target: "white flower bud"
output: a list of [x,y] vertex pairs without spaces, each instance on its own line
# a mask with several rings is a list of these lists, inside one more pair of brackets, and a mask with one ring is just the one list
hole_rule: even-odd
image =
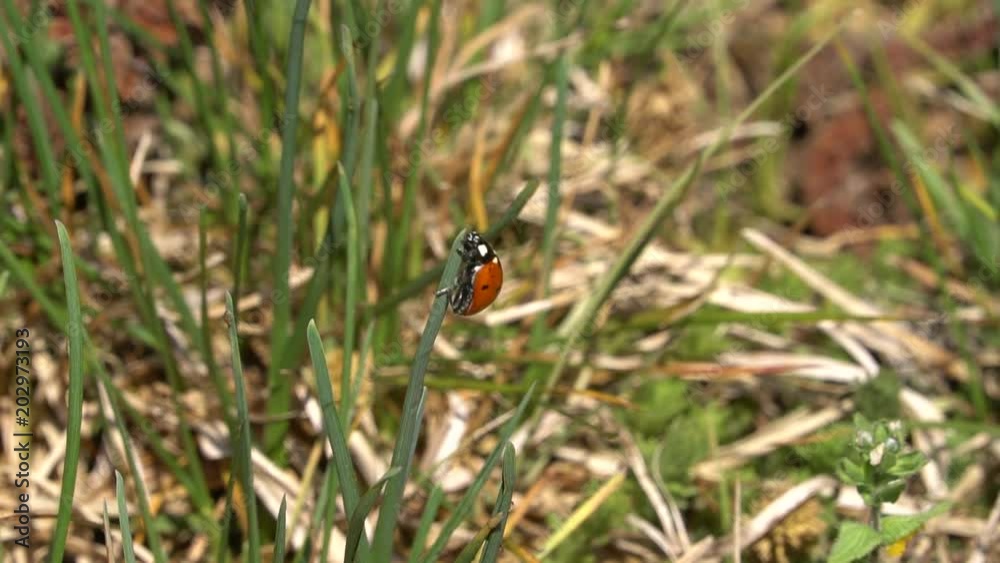
[[873,443],[874,439],[872,434],[867,431],[859,431],[856,435],[856,444],[860,447],[870,447]]
[[885,452],[885,443],[879,445],[872,449],[869,455],[870,464],[873,466],[878,466],[881,462]]

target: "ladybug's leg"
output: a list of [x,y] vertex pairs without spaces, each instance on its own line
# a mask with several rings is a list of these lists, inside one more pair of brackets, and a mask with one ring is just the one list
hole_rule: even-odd
[[455,252],[459,254],[463,261],[461,266],[462,270],[459,275],[457,280],[453,284],[452,286],[439,289],[435,292],[435,297],[450,294],[455,287],[461,284],[467,275],[465,271],[467,268],[467,261],[466,259],[470,252],[468,243],[466,241],[460,248],[456,248]]

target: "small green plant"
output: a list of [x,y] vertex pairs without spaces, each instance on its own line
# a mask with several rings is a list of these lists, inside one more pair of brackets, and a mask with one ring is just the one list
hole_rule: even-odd
[[847,484],[856,486],[865,503],[870,509],[869,524],[848,521],[841,525],[829,558],[830,563],[846,563],[867,557],[872,561],[877,560],[878,547],[885,546],[896,552],[927,521],[947,509],[946,505],[940,504],[925,512],[913,515],[881,517],[882,504],[895,502],[901,495],[908,479],[927,462],[920,451],[904,451],[905,435],[902,423],[898,420],[869,422],[863,415],[855,414],[855,435],[846,457],[840,461],[837,470],[840,479]]

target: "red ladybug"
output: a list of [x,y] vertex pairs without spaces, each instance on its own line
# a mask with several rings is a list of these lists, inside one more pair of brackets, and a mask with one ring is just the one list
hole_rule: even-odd
[[470,231],[465,235],[460,251],[462,259],[461,268],[455,284],[450,290],[449,305],[455,314],[466,316],[478,313],[494,302],[501,289],[503,281],[503,270],[499,259],[491,246],[475,231]]

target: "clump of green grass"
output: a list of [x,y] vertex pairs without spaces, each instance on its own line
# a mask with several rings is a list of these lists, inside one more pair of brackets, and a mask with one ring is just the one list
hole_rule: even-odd
[[[201,211],[199,222],[200,322],[195,318],[139,216],[134,187],[126,172],[122,111],[113,86],[107,11],[102,2],[85,12],[73,1],[68,7],[78,42],[88,46],[94,34],[101,48],[95,53],[86,47],[81,54],[96,120],[110,125],[111,134],[98,138],[92,154],[85,148],[38,48],[44,40],[27,28],[10,0],[3,4],[7,19],[28,41],[20,52],[7,42],[18,97],[26,106],[51,212],[62,212],[56,159],[28,73],[36,76],[79,165],[78,171],[102,214],[100,228],[108,234],[127,279],[149,343],[162,353],[170,380],[188,461],[186,465],[168,464],[188,489],[203,515],[209,513],[209,492],[203,467],[178,399],[185,389],[176,358],[152,295],[167,294],[169,304],[181,317],[181,326],[210,369],[234,443],[235,474],[248,517],[247,554],[251,561],[261,560],[261,532],[266,522],[258,520],[250,453],[256,440],[249,422],[249,404],[237,333],[240,318],[235,304],[246,286],[245,259],[253,245],[248,197],[235,192],[235,180]],[[317,379],[329,440],[335,450],[336,480],[325,479],[341,491],[350,514],[348,559],[388,560],[392,552],[399,505],[421,428],[424,379],[432,345],[444,319],[446,299],[437,299],[414,364],[392,470],[365,494],[358,489],[346,446],[344,428],[349,422],[363,365],[354,369],[350,361],[363,311],[369,326],[375,315],[362,309],[363,261],[368,261],[371,187],[379,160],[379,101],[391,117],[404,103],[405,65],[398,65],[388,91],[379,90],[374,80],[367,81],[367,99],[359,93],[349,30],[339,51],[350,67],[341,86],[351,109],[343,137],[351,141],[335,172],[333,213],[346,221],[330,220],[327,238],[346,236],[346,272],[344,361],[338,414],[328,376]],[[293,213],[301,80],[310,1],[300,0],[296,5],[288,41],[282,152],[276,200],[277,234],[274,274],[276,296],[270,379],[272,389],[269,413],[282,414],[290,407],[287,381],[280,371],[298,358],[296,347],[308,341],[317,375],[326,375],[322,341],[315,320],[307,324],[301,318],[316,311],[327,279],[342,264],[341,251],[325,253],[320,262],[304,308],[292,317],[289,283],[294,230],[300,228]],[[80,444],[80,423],[85,363],[97,368],[94,357],[83,355],[84,323],[69,236],[60,222],[57,227],[64,263],[67,309],[48,298],[46,290],[36,283],[34,270],[2,245],[4,260],[57,324],[70,326],[70,423],[67,438],[66,471],[51,556],[60,560],[68,533]],[[207,235],[217,220],[238,226],[232,257],[235,299],[226,294],[235,399],[231,404],[213,355],[208,314]],[[210,165],[219,171],[233,168],[236,142],[230,105],[226,100],[217,45],[209,41],[213,85],[190,80],[200,129],[222,131],[229,151],[219,151],[214,141],[209,143]],[[513,453],[508,440],[526,403],[500,432],[503,437],[478,478],[445,525],[453,532],[469,513],[492,468],[502,460],[505,469],[495,522],[483,533],[484,561],[495,561],[514,485]],[[270,69],[272,56],[262,13],[275,9],[247,2],[251,50],[262,74],[263,116],[269,117],[275,92]],[[110,395],[114,416],[129,454],[130,476],[118,482],[118,504],[126,559],[134,561],[124,482],[137,476],[125,424],[129,410],[118,411],[121,398],[100,367],[99,380]],[[142,510],[145,535],[158,561],[166,560],[141,482],[134,485]],[[169,13],[180,31],[181,72],[194,74],[194,46],[172,2]],[[288,425],[281,422],[269,424],[262,445],[280,461]],[[371,547],[363,531],[364,516],[378,503],[382,503],[382,519]],[[458,254],[453,252],[444,267],[430,272],[450,284],[457,269]],[[538,185],[524,191],[497,227],[509,225]],[[284,502],[275,526],[276,554],[284,550]],[[425,561],[436,558],[451,535],[448,531],[426,550]],[[395,247],[406,248],[410,228],[405,224],[390,237]],[[413,194],[422,171],[412,170],[406,214],[413,214]],[[139,36],[143,30],[117,11],[113,17]],[[125,211],[124,229],[114,223],[111,207]],[[93,164],[101,167],[113,190],[105,191]],[[206,3],[199,3],[210,38],[212,28]],[[154,48],[167,49],[149,36],[140,37]],[[415,40],[414,18],[404,46]],[[213,536],[223,554],[224,533]],[[236,180],[247,169],[237,166]]]
[[[232,560],[230,538],[239,538],[239,557],[254,563],[292,551],[297,562],[330,556],[334,529],[345,531],[345,561],[499,561],[502,547],[524,549],[507,538],[514,494],[541,474],[573,431],[586,428],[589,440],[604,439],[582,414],[567,433],[516,456],[511,440],[516,429],[530,430],[568,394],[587,391],[581,373],[572,392],[566,382],[577,353],[632,354],[635,341],[666,327],[681,335],[657,352],[643,355],[645,369],[629,375],[628,409],[618,417],[699,535],[722,535],[733,526],[729,480],[710,490],[692,480],[689,469],[724,443],[752,431],[756,402],[701,394],[703,384],[655,379],[663,357],[712,361],[734,345],[718,337],[720,324],[741,323],[794,338],[792,327],[826,321],[867,321],[821,306],[815,313],[761,316],[702,308],[680,320],[661,309],[603,324],[598,320],[634,264],[699,187],[707,163],[726,146],[735,127],[788,101],[795,73],[840,31],[834,28],[804,55],[797,47],[819,22],[812,11],[797,19],[777,58],[782,71],[746,108],[735,108],[724,33],[702,44],[696,32],[729,14],[727,1],[694,12],[679,2],[636,25],[631,1],[608,6],[582,2],[556,18],[555,40],[582,30],[579,46],[528,66],[536,76],[522,106],[512,111],[500,91],[487,107],[472,80],[435,100],[431,88],[437,65],[466,40],[504,20],[507,4],[490,0],[456,30],[444,25],[441,0],[407,2],[401,14],[380,18],[392,2],[297,0],[293,8],[264,0],[248,1],[227,34],[247,44],[221,45],[209,2],[197,2],[203,27],[193,33],[172,0],[168,12],[178,31],[178,44],[167,46],[122,12],[101,2],[67,3],[87,93],[82,123],[46,54],[50,43],[6,0],[2,0],[2,37],[13,95],[25,114],[37,171],[13,162],[13,128],[5,127],[0,198],[10,198],[30,217],[27,226],[0,217],[0,298],[23,288],[54,327],[68,327],[69,377],[64,478],[49,557],[66,557],[78,469],[81,465],[83,402],[100,394],[102,419],[123,445],[124,459],[116,471],[117,517],[103,510],[109,543],[120,542],[125,561],[135,561],[140,536],[157,562],[174,558],[186,548],[181,537],[206,537],[216,561]],[[715,98],[698,101],[723,126],[715,142],[668,175],[655,169],[663,188],[640,223],[623,231],[623,246],[610,267],[568,311],[548,310],[524,325],[485,329],[470,323],[445,325],[446,297],[413,314],[405,302],[454,283],[462,232],[437,222],[476,223],[488,240],[530,240],[535,247],[509,252],[525,295],[549,298],[566,227],[560,223],[566,204],[562,143],[581,112],[573,72],[605,64],[643,73],[664,57],[694,48],[711,49]],[[925,190],[931,205],[912,200],[914,211],[941,219],[915,247],[945,273],[980,281],[984,293],[998,284],[1000,172],[971,138],[975,162],[988,178],[985,189],[962,182],[956,172],[928,159],[919,124],[906,117],[879,131],[880,150],[907,193]],[[181,164],[175,191],[197,195],[197,264],[179,264],[158,249],[158,224],[142,214],[147,186],[130,178],[131,148],[126,140],[129,100],[118,100],[111,35],[115,25],[170,69],[153,97],[169,146],[158,148]],[[430,389],[474,389],[509,402],[510,412],[462,496],[446,495],[429,473],[414,470]],[[601,502],[569,518],[547,513],[541,553],[555,561],[598,560],[632,514],[653,518],[645,492],[624,474],[609,484],[592,479],[578,494]],[[300,383],[319,399],[323,435],[304,449],[331,447],[332,460],[315,460],[301,480],[311,505],[305,544],[292,546],[304,500],[266,512],[255,490],[254,458],[262,453],[282,468],[301,463],[301,424],[294,418]],[[426,153],[460,148],[457,132],[490,110],[510,118],[480,164],[486,175],[468,181],[468,201],[454,196]],[[119,330],[156,362],[168,385],[170,433],[134,403],[133,383],[88,336],[88,328],[108,343]],[[545,222],[539,227],[517,225],[517,217],[541,184],[532,178],[499,217],[490,217],[483,200],[519,173],[526,139],[541,126],[549,136]],[[388,470],[365,487],[346,444],[369,397],[366,378],[387,365],[407,364],[408,376],[380,376],[376,422],[393,451]],[[829,471],[845,448],[836,435],[818,444],[767,455],[740,471],[740,479],[794,478]],[[160,510],[140,472],[136,444],[141,444],[185,493],[189,515]],[[749,198],[771,219],[789,220],[787,195],[777,191],[780,150],[756,173]],[[434,343],[448,329],[468,344],[461,359],[496,366],[497,382],[456,376],[458,361],[432,361]],[[952,81],[985,122],[996,126],[997,106],[955,66],[924,48],[929,62]],[[965,327],[952,323],[950,337],[963,345],[972,375],[963,387],[981,422],[989,420],[989,404]],[[229,431],[231,475],[205,460],[197,439],[205,424],[220,420]],[[104,267],[130,281],[108,316],[88,303],[90,288],[106,284]],[[249,347],[242,304],[263,294],[268,344]],[[834,256],[827,272],[861,292],[873,276],[861,263]],[[868,412],[899,393],[881,377],[857,392],[857,410]],[[811,298],[810,286],[766,272],[761,287],[794,299]],[[414,530],[401,517],[413,507],[403,495],[409,482],[427,496]],[[429,229],[455,242],[443,260],[429,259],[424,236]],[[225,287],[226,363],[217,358],[220,325],[211,305]],[[412,359],[405,345],[407,315],[428,313]],[[965,260],[955,265],[936,256],[934,243],[957,239]],[[845,538],[888,544],[905,528],[877,536],[845,524]],[[65,283],[53,290],[44,261],[60,253]],[[722,234],[739,218],[720,209],[708,229]],[[87,191],[88,209],[75,211],[66,181]],[[52,128],[73,160],[72,171],[60,170]],[[398,138],[400,119],[415,111],[417,125],[409,138]],[[292,288],[292,276],[303,264],[312,270],[301,291]],[[208,419],[190,407],[190,396],[208,396]],[[472,539],[453,553],[449,544],[463,525]],[[416,53],[426,55],[420,78],[407,76]],[[391,360],[370,365],[370,352],[391,350]],[[218,189],[200,189],[204,178],[224,178]],[[210,260],[221,247],[226,267],[217,269]],[[189,124],[171,115],[177,107],[194,116]],[[197,76],[200,60],[209,61],[210,79]],[[309,365],[315,380],[301,382],[297,373]],[[370,536],[365,525],[376,508],[379,514]],[[444,131],[444,146],[425,150]],[[392,385],[406,386],[396,402]],[[406,174],[393,176],[403,158]]]

